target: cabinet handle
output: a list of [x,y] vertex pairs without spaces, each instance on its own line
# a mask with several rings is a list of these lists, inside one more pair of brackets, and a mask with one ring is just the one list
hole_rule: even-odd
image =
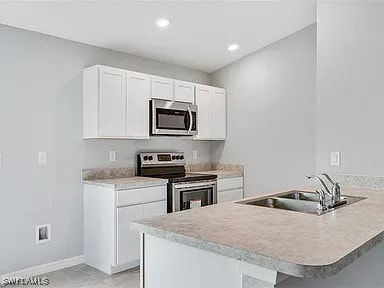
[[190,111],[190,107],[187,108],[187,109],[190,116],[190,124],[188,132],[188,134],[190,134],[192,129],[193,121],[192,116],[193,118],[191,110]]
[[129,78],[133,79],[140,80],[147,80],[145,78],[141,78],[132,76]]

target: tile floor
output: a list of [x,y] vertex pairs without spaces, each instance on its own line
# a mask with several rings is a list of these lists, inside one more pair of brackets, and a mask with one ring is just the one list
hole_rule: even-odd
[[61,287],[76,288],[109,288],[113,287],[124,288],[140,288],[140,272],[139,268],[136,268],[116,274],[111,276],[104,273],[85,264],[79,264],[81,265],[74,266],[39,276],[49,277],[47,278],[51,281],[48,287],[63,288]]

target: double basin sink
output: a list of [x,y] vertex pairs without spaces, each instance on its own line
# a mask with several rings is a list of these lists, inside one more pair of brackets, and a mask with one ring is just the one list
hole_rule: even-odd
[[349,196],[341,196],[341,201],[332,207],[325,210],[321,207],[319,200],[319,194],[311,192],[295,190],[268,196],[264,198],[252,199],[238,202],[236,203],[272,208],[286,210],[317,215],[321,215],[342,207],[344,207],[365,199],[365,197]]

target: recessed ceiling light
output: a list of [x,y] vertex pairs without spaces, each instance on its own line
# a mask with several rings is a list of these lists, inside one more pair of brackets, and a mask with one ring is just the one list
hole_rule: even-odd
[[237,44],[232,44],[228,46],[228,50],[230,51],[234,51],[238,49],[239,47],[239,45]]
[[156,21],[156,25],[161,28],[167,27],[170,23],[170,20],[166,18],[161,18]]

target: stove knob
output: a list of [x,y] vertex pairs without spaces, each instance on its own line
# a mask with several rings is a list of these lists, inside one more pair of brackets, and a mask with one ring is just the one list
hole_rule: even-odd
[[176,158],[176,156],[174,154],[172,157],[172,160],[175,160]]
[[145,162],[146,161],[148,160],[148,156],[144,156],[143,158]]
[[179,160],[180,158],[180,156],[178,154],[176,157],[176,160]]
[[153,160],[153,156],[149,156],[148,158],[151,162]]
[[183,160],[184,158],[184,156],[182,155],[180,155],[180,160]]

